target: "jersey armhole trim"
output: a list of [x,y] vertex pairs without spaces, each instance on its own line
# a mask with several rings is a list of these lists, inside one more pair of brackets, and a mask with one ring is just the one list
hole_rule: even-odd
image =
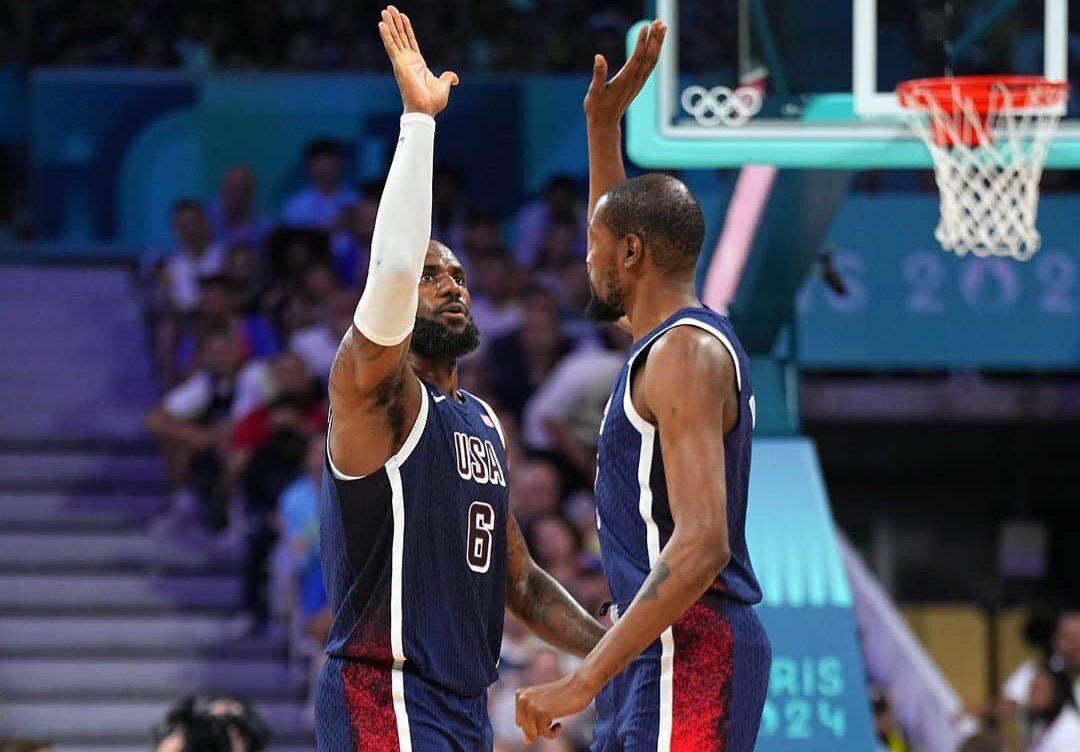
[[[426,425],[429,406],[429,398],[427,390],[423,383],[417,380],[421,393],[421,403],[419,412],[409,433],[400,450],[389,458],[382,469],[394,462],[399,468],[408,458],[418,443]],[[328,421],[326,454],[330,469],[335,479],[344,482],[362,480],[372,475],[353,476],[345,474],[338,469],[332,458],[329,439],[332,426],[333,417],[331,409]]]
[[737,397],[741,397],[742,391],[741,370],[737,354],[728,337],[720,330],[704,322],[688,317],[676,321],[655,334],[651,339],[630,358],[623,399],[624,412],[631,423],[640,433],[645,434],[656,430],[655,426],[641,416],[633,405],[631,391],[635,366],[637,357],[648,350],[662,335],[677,327],[686,325],[693,326],[708,332],[718,339],[728,352],[735,370],[737,393]]

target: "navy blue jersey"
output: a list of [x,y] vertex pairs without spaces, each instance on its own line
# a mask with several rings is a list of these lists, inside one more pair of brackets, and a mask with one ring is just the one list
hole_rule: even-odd
[[[619,614],[629,607],[674,531],[661,440],[658,430],[635,411],[631,398],[631,378],[659,337],[677,326],[695,326],[715,336],[726,348],[735,366],[739,411],[734,429],[724,437],[728,532],[731,560],[709,589],[605,688],[596,699],[597,717],[593,752],[656,750],[663,752],[752,752],[765,699],[771,660],[767,636],[752,607],[762,596],[747,553],[745,530],[754,405],[748,360],[727,319],[703,307],[680,310],[634,345],[616,383],[604,417],[598,452],[596,492],[600,544],[606,577]],[[688,370],[683,376],[687,381],[701,376]],[[719,461],[702,456],[700,462]]]
[[463,403],[423,381],[420,413],[402,448],[379,471],[361,478],[349,478],[334,469],[328,452],[321,498],[321,546],[324,576],[333,618],[327,650],[331,656],[381,669],[397,669],[464,698],[479,695],[496,679],[503,624],[506,581],[507,469],[501,430],[491,407],[463,391]]
[[[635,368],[643,364],[653,343],[666,332],[677,326],[695,326],[715,336],[727,349],[735,364],[740,413],[734,428],[724,439],[728,531],[731,559],[710,589],[732,600],[753,605],[761,600],[761,593],[749,559],[744,535],[751,456],[751,440],[754,418],[754,400],[747,357],[726,318],[706,308],[689,308],[676,313],[634,345],[614,387],[604,419],[598,447],[598,469],[595,487],[600,541],[604,567],[614,601],[623,610],[633,600],[674,529],[668,498],[663,454],[657,429],[638,415],[631,401],[630,380]],[[697,376],[687,371],[686,380]]]

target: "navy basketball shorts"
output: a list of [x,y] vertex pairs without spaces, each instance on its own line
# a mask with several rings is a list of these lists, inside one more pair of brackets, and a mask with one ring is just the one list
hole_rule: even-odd
[[410,673],[330,656],[321,672],[316,692],[315,705],[317,745],[320,752],[488,752],[492,749],[493,735],[487,712],[487,693],[483,692],[474,697],[462,697]]
[[596,701],[597,721],[593,752],[753,752],[765,700],[771,663],[771,649],[763,627],[750,606],[718,598],[706,598],[697,602],[651,646],[601,691]]

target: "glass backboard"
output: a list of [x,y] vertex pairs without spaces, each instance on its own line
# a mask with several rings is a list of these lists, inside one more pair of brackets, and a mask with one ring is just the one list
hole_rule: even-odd
[[[1067,81],[1071,57],[1080,57],[1080,31],[1074,31],[1067,0],[821,0],[657,0],[657,15],[669,25],[669,35],[659,67],[628,114],[628,152],[642,166],[660,168],[720,167],[759,163],[788,167],[867,168],[930,168],[930,153],[901,119],[894,86],[911,78],[950,75],[1027,73]],[[1049,153],[1048,168],[1080,168],[1080,100],[1071,103]]]

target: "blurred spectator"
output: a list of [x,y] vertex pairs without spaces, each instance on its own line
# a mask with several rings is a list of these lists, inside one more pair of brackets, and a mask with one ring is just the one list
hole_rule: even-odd
[[318,262],[308,266],[301,271],[297,278],[283,288],[284,295],[276,311],[277,327],[288,336],[295,332],[317,323],[321,318],[327,302],[339,288],[339,282],[332,265],[328,262]]
[[[216,274],[199,279],[199,302],[191,328],[196,332],[211,329],[231,331],[239,358],[242,362],[252,358],[267,358],[277,353],[280,348],[276,333],[266,320],[258,313],[241,313],[240,305],[242,300],[238,286],[230,277],[224,274]],[[187,373],[195,357],[196,339],[195,333],[190,333],[180,339],[177,349],[176,362],[180,373]]]
[[357,203],[345,209],[344,221],[331,237],[330,248],[335,268],[342,283],[348,287],[361,288],[366,278],[368,262],[378,203],[382,189],[381,181],[364,186]]
[[1007,714],[1018,709],[1024,711],[1032,681],[1043,662],[1062,672],[1073,682],[1074,695],[1080,697],[1080,610],[1067,610],[1048,621],[1044,615],[1035,614],[1025,627],[1025,639],[1039,650],[1041,656],[1036,660],[1028,661],[1018,667],[1006,681],[1002,689]]
[[282,491],[277,503],[277,518],[281,534],[281,542],[286,549],[292,572],[296,579],[298,614],[307,634],[321,647],[325,647],[329,632],[328,603],[322,577],[319,544],[319,500],[326,457],[326,443],[324,434],[315,434],[309,441],[304,464],[304,472]]
[[190,696],[183,699],[168,711],[164,720],[153,729],[154,752],[259,752],[267,748],[271,736],[269,728],[254,708],[247,701],[232,697],[214,697],[210,698]]
[[514,253],[519,264],[526,268],[532,268],[537,264],[542,245],[549,240],[549,232],[554,225],[562,223],[572,227],[575,240],[575,247],[580,257],[584,258],[585,238],[585,207],[578,194],[577,184],[571,176],[557,174],[550,179],[541,197],[526,204],[517,214]]
[[262,310],[286,338],[299,327],[306,325],[311,321],[297,321],[296,316],[307,307],[298,303],[298,297],[306,295],[303,283],[309,269],[317,265],[332,264],[328,234],[315,230],[283,228],[274,232],[268,240],[267,255],[270,275],[269,284],[261,299]]
[[525,528],[525,535],[531,553],[539,564],[561,583],[571,583],[577,574],[578,556],[581,546],[577,531],[562,517],[554,514],[548,514],[533,521]]
[[294,332],[289,341],[289,349],[303,359],[312,372],[325,384],[327,382],[332,363],[343,336],[351,328],[358,295],[348,290],[337,290],[331,294],[321,307],[319,317],[317,321]]
[[342,145],[333,139],[321,138],[308,143],[304,155],[311,184],[287,200],[283,209],[283,218],[286,224],[293,227],[317,229],[329,232],[337,229],[344,210],[358,200],[358,194],[343,185],[343,173],[344,151]]
[[523,309],[520,297],[522,275],[513,258],[504,252],[497,251],[474,255],[469,285],[472,296],[471,314],[484,339],[483,346],[518,329],[523,323]]
[[252,247],[244,244],[234,244],[228,248],[223,273],[233,284],[233,292],[236,297],[236,308],[239,313],[255,313],[260,310],[261,298],[265,291],[266,286],[265,273],[260,256]]
[[559,473],[551,463],[543,460],[529,460],[515,467],[510,479],[511,487],[511,504],[516,518],[523,527],[527,527],[535,519],[558,512],[562,499],[562,487]]
[[460,251],[472,262],[491,256],[506,256],[507,252],[503,245],[498,219],[494,214],[485,210],[473,208],[468,213],[460,243],[460,248],[454,248],[455,252]]
[[197,368],[187,380],[170,390],[148,416],[147,427],[158,440],[174,492],[170,514],[162,522],[161,533],[171,530],[178,524],[196,519],[208,527],[218,529],[223,525],[228,492],[223,486],[222,452],[238,395],[254,389],[251,371],[241,371],[242,360],[231,331],[217,329],[205,332],[199,342]]
[[225,264],[225,247],[212,242],[210,227],[203,207],[195,199],[185,198],[177,201],[172,208],[173,229],[178,243],[178,249],[165,258],[163,271],[164,299],[168,310],[181,313],[191,312],[198,303],[198,280],[202,277],[219,273]]
[[279,496],[302,472],[310,435],[301,403],[295,399],[281,398],[270,405],[267,412],[271,433],[253,452],[242,473],[240,484],[242,489],[245,518],[242,530],[245,545],[244,588],[245,614],[232,625],[236,632],[249,634],[263,631],[270,627],[269,578],[268,563],[270,554],[277,539],[277,531],[273,518]]
[[535,283],[551,292],[558,302],[562,312],[571,316],[581,317],[589,300],[590,290],[587,273],[584,262],[584,250],[580,244],[579,228],[570,222],[560,221],[550,226],[546,240],[539,253],[532,278]]
[[981,730],[965,740],[958,749],[957,752],[1007,752],[1002,740],[995,732],[988,730]]
[[1075,752],[1080,749],[1080,720],[1073,688],[1073,680],[1062,670],[1044,664],[1038,670],[1032,680],[1027,701],[1028,714],[1031,724],[1029,741],[1024,748],[1026,752]]
[[[433,212],[431,237],[443,243],[456,251],[463,251],[463,241],[469,208],[462,174],[459,168],[449,165],[436,165],[433,176]],[[467,253],[460,253],[460,259],[464,267],[468,270],[470,260]]]
[[625,361],[630,338],[610,324],[598,329],[602,347],[580,347],[561,361],[525,406],[523,422],[523,437],[527,446],[534,450],[556,452],[570,464],[585,484],[590,483],[595,474],[595,456],[601,421],[615,380]]
[[53,747],[50,743],[36,739],[26,738],[10,738],[6,739],[0,739],[0,752],[51,752]]
[[552,371],[562,357],[572,349],[572,342],[562,333],[557,303],[550,293],[535,288],[525,299],[522,324],[515,331],[494,339],[487,350],[488,362],[491,369],[490,381],[493,393],[500,405],[519,419],[526,403]]
[[207,204],[205,209],[213,239],[230,246],[238,243],[260,248],[270,229],[269,219],[256,213],[254,204],[256,187],[254,173],[248,165],[239,164],[228,167],[221,177],[218,197]]
[[231,444],[234,452],[249,453],[265,443],[275,427],[270,417],[271,406],[274,401],[287,400],[300,410],[300,422],[308,431],[319,432],[326,424],[326,410],[321,385],[317,383],[305,361],[295,353],[287,351],[275,357],[266,367],[266,373],[260,381],[261,390],[255,396],[258,402],[239,406],[233,413],[238,416],[232,431]]
[[887,694],[881,687],[870,687],[869,693],[875,732],[877,739],[879,752],[906,752],[910,749],[892,710],[891,703]]

